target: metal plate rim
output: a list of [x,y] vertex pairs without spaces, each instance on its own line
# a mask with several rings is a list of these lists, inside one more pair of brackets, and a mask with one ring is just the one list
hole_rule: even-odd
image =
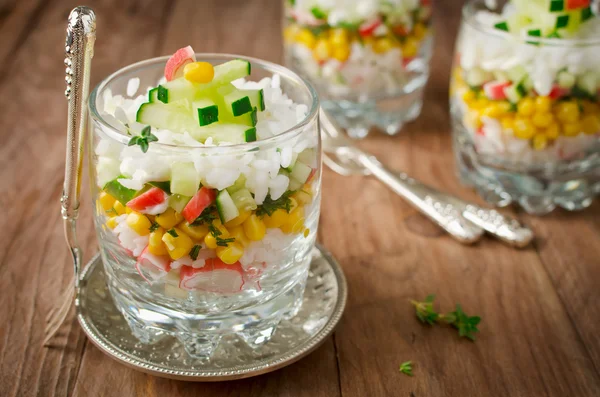
[[[342,316],[347,300],[347,282],[340,266],[331,253],[319,244],[314,245],[326,260],[333,272],[338,286],[338,294],[336,304],[327,322],[322,329],[298,348],[293,349],[284,356],[260,365],[251,369],[224,371],[203,372],[195,370],[186,371],[169,369],[135,360],[107,343],[105,338],[98,332],[91,321],[78,310],[77,317],[79,323],[90,341],[104,353],[116,361],[136,370],[155,376],[178,380],[204,382],[213,382],[242,379],[269,373],[294,363],[308,355],[322,345],[333,332]],[[87,263],[81,275],[81,279],[85,280],[91,274],[91,270],[101,262],[99,252]]]

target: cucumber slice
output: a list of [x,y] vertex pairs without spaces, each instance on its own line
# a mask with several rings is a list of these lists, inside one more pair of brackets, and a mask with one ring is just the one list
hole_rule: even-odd
[[134,198],[136,194],[136,190],[130,189],[125,187],[118,182],[118,179],[126,177],[120,176],[110,181],[104,185],[103,190],[112,196],[123,205],[126,205],[130,200]]
[[223,99],[228,111],[234,116],[239,116],[252,111],[252,107],[250,99],[247,95],[239,90],[236,90],[226,95],[225,95]]
[[214,69],[214,76],[212,82],[209,84],[217,85],[221,85],[229,83],[233,81],[250,75],[251,71],[251,66],[250,62],[241,59],[237,59],[215,66]]
[[180,78],[170,81],[158,87],[163,89],[161,90],[159,89],[158,95],[158,99],[164,103],[169,103],[177,101],[184,100],[193,101],[196,97],[198,90],[197,86],[187,80],[183,78]]
[[598,79],[595,73],[591,72],[587,72],[580,76],[577,80],[577,87],[579,88],[591,96],[596,96],[597,85]]
[[223,190],[218,193],[216,200],[216,204],[218,213],[220,218],[223,223],[227,222],[239,216],[239,211],[227,190]]
[[192,108],[194,111],[194,116],[199,126],[206,126],[218,121],[219,115],[218,106],[212,100],[208,99],[200,99],[192,103]]
[[252,108],[256,107],[259,111],[264,111],[265,109],[264,94],[263,89],[258,89],[260,90],[240,90],[240,92],[246,95],[250,99],[251,105]]
[[290,174],[290,178],[294,179],[302,184],[303,184],[307,181],[309,177],[312,172],[312,168],[305,164],[301,162],[297,161],[292,170]]
[[242,174],[235,182],[234,184],[226,188],[229,193],[232,194],[240,190],[245,188],[246,183],[246,179],[245,175]]
[[576,77],[572,74],[566,71],[562,71],[558,74],[557,79],[558,86],[564,89],[570,89],[574,87],[576,82]]
[[243,188],[231,194],[231,197],[237,208],[241,211],[252,211],[257,209],[257,204],[249,190],[245,188]]
[[180,103],[167,105],[159,102],[157,103],[145,103],[141,105],[137,112],[136,117],[137,122],[161,129],[167,129],[173,132],[193,131],[197,124],[184,105]]
[[172,164],[171,169],[171,181],[170,186],[172,194],[177,194],[185,196],[194,196],[198,190],[200,183],[199,177],[194,165],[192,162],[177,162]]
[[191,199],[191,197],[177,194],[176,194],[169,196],[169,204],[168,202],[169,207],[173,208],[176,212],[181,213],[182,213],[185,207]]

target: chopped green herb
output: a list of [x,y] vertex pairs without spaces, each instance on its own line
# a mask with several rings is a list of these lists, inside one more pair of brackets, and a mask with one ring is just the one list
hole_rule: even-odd
[[191,226],[198,226],[204,224],[211,224],[212,222],[218,218],[216,206],[217,205],[213,204],[203,210],[203,211],[191,224]]
[[407,361],[400,364],[399,371],[404,374],[409,376],[413,376],[412,369],[412,361]]
[[505,22],[501,22],[494,25],[495,28],[501,30],[509,32],[509,27],[507,22],[503,21]]
[[325,12],[319,8],[317,7],[313,7],[311,10],[312,15],[317,19],[318,19],[322,20],[327,18],[327,16]]
[[411,299],[411,303],[415,308],[417,318],[423,323],[431,325],[438,323],[444,323],[452,326],[458,330],[459,336],[475,341],[475,333],[479,332],[477,326],[482,319],[478,316],[468,316],[462,309],[461,304],[456,304],[456,308],[455,311],[445,314],[440,314],[434,309],[433,304],[435,299],[435,295],[428,295],[423,302],[418,302]]
[[194,245],[189,254],[189,255],[193,260],[197,260],[198,255],[200,251],[201,247],[200,245]]
[[564,0],[551,0],[550,3],[550,7],[549,11],[552,12],[560,12],[564,10]]
[[151,233],[152,232],[153,232],[157,230],[160,226],[158,223],[154,222],[153,222],[149,229]]
[[226,239],[221,238],[222,232],[211,223],[208,226],[210,232],[216,240],[217,245],[227,247],[228,243],[235,242],[235,238],[224,238]]
[[292,194],[292,191],[286,191],[281,197],[276,200],[271,199],[270,195],[267,195],[262,205],[258,206],[256,213],[257,216],[271,215],[278,209],[283,209],[289,213],[291,209],[291,200],[289,196]]
[[569,22],[569,15],[561,15],[563,16],[559,16],[556,20],[555,28],[558,29],[568,26]]
[[129,146],[139,145],[143,153],[147,153],[150,143],[158,141],[157,137],[151,133],[151,126],[147,126],[142,130],[140,135],[132,137],[128,143],[128,147]]
[[435,299],[435,295],[428,295],[423,302],[419,302],[412,300],[411,302],[415,308],[417,317],[421,322],[426,324],[433,325],[436,323],[439,316],[439,312],[438,314],[433,307],[433,303]]
[[178,237],[178,235],[176,231],[174,230],[176,229],[171,229],[167,231],[167,233],[174,237]]

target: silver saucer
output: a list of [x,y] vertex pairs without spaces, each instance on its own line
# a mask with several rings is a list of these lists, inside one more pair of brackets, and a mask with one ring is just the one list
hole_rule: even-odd
[[302,358],[320,346],[333,331],[341,317],[346,303],[347,287],[343,273],[338,263],[323,247],[318,246],[312,251],[313,256],[301,309],[295,317],[281,322],[271,340],[263,346],[253,350],[234,335],[223,338],[209,362],[190,358],[176,338],[167,337],[152,345],[141,344],[132,334],[125,320],[115,306],[107,288],[101,259],[98,254],[89,262],[82,274],[81,290],[78,300],[78,320],[86,334],[97,347],[114,359],[130,367],[156,376],[189,381],[219,381],[245,378],[270,372],[288,365]]

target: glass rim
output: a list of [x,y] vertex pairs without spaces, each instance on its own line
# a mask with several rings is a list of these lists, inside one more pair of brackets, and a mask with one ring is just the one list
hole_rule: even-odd
[[580,39],[566,38],[532,37],[528,38],[515,36],[507,32],[484,25],[474,18],[476,10],[475,7],[478,4],[483,4],[487,10],[491,11],[485,4],[485,0],[468,0],[462,8],[462,20],[468,25],[479,32],[488,35],[493,36],[507,40],[513,40],[522,44],[529,44],[528,41],[535,41],[536,44],[542,44],[554,47],[585,47],[600,46],[600,37]]
[[[304,127],[318,117],[319,99],[316,91],[311,83],[291,70],[276,63],[252,57],[225,53],[195,53],[197,59],[205,59],[210,58],[226,61],[236,59],[242,59],[259,66],[270,73],[277,74],[304,86],[310,95],[311,103],[305,118],[290,128],[278,134],[268,138],[251,142],[227,145],[201,146],[192,146],[184,144],[176,144],[160,142],[151,143],[159,147],[193,150],[212,151],[220,153],[224,151],[251,149],[269,145],[273,143],[290,139],[301,133]],[[164,63],[171,57],[167,55],[143,60],[126,66],[117,70],[98,83],[91,92],[88,99],[88,109],[93,120],[101,124],[103,132],[114,141],[127,145],[131,138],[106,120],[99,112],[96,105],[99,92],[110,82],[123,74],[139,68],[159,63]]]

